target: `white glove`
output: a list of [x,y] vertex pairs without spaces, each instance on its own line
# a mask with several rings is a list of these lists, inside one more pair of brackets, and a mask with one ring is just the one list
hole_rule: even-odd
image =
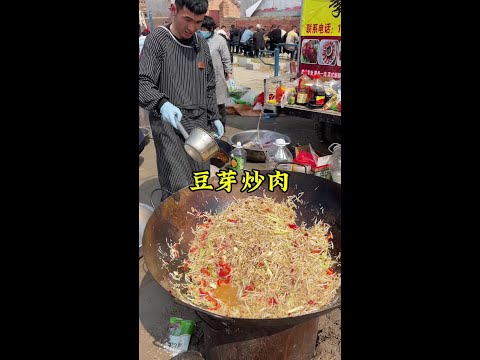
[[225,132],[224,127],[221,121],[219,120],[214,120],[213,123],[215,126],[217,130],[218,136],[219,137],[223,136],[224,132]]
[[163,120],[169,123],[177,130],[176,119],[181,122],[182,114],[180,110],[180,109],[175,106],[171,103],[167,101],[168,102],[164,103],[160,109],[160,111]]

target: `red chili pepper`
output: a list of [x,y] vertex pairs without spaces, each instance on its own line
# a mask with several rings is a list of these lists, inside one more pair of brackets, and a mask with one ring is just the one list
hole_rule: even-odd
[[299,248],[299,245],[297,241],[295,240],[294,244],[292,245],[297,248],[298,246]]
[[312,300],[311,300],[307,302],[309,303],[307,304],[312,305],[316,305],[316,302]]
[[264,262],[259,262],[258,261],[257,266],[264,266],[265,265]]
[[321,253],[321,250],[317,249],[313,249],[315,250],[311,250],[312,255],[313,254],[316,254]]
[[198,248],[196,247],[192,247],[189,251],[191,253],[195,253],[193,252],[197,251]]
[[232,276],[227,276],[226,279],[219,279],[217,280],[217,284],[220,288],[221,285],[225,285],[230,283],[231,277]]
[[216,305],[214,307],[206,309],[209,310],[214,311],[219,309],[221,306],[220,304],[216,303]]
[[239,221],[237,220],[231,219],[227,219],[227,221],[232,223],[236,223]]
[[200,272],[201,270],[201,274],[202,273],[208,276],[210,276],[210,273],[208,269],[206,268],[201,268]]
[[308,233],[304,233],[304,236],[308,237]]
[[186,272],[189,264],[189,261],[188,261],[184,263],[183,268],[184,272]]
[[208,300],[206,301],[214,302],[216,304],[219,302],[209,294],[207,293],[206,297],[204,297]]
[[328,285],[323,285],[323,288],[326,289],[328,288]]
[[213,222],[212,221],[211,217],[210,219],[209,217],[207,221],[209,222],[207,223],[209,223]]
[[226,263],[224,263],[221,268],[218,274],[220,277],[225,277],[230,274],[231,270],[231,267]]
[[326,273],[327,275],[331,275],[334,274],[334,270],[331,268],[329,268]]
[[204,241],[206,238],[208,234],[208,231],[206,231],[202,234],[201,239],[201,241]]
[[201,295],[206,295],[210,296],[209,293],[205,291],[201,288],[199,288],[199,291]]
[[201,283],[205,288],[207,286],[206,281],[205,279],[202,279]]
[[255,287],[253,283],[251,284],[246,286],[244,290],[247,291],[254,291],[255,289]]
[[297,225],[293,224],[288,224],[288,225],[290,228],[295,230],[299,228]]
[[273,306],[274,305],[278,304],[277,300],[276,299],[272,297],[272,299],[271,297],[268,301],[268,304]]

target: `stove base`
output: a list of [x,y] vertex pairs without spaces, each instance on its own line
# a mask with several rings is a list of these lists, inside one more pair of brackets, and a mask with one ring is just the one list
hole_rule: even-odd
[[256,328],[234,328],[230,327],[222,329],[216,329],[207,322],[204,328],[205,344],[205,354],[207,360],[312,360],[316,345],[319,318],[313,318],[297,325],[284,327]]

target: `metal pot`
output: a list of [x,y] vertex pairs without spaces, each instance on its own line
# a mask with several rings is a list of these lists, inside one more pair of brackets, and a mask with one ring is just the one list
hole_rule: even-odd
[[197,162],[203,162],[208,160],[216,153],[220,150],[219,146],[211,134],[207,131],[203,129],[199,128],[194,128],[189,135],[184,128],[178,119],[176,123],[178,128],[185,139],[184,147],[186,152]]
[[[266,130],[247,130],[234,134],[230,139],[230,143],[235,144],[240,141],[243,146],[247,143],[253,141],[258,143],[258,132],[260,135],[260,139],[272,139],[272,144],[275,139],[284,139],[286,143],[291,143],[291,139],[286,135],[277,132]],[[247,153],[247,161],[252,162],[265,162],[266,160],[265,154],[261,147],[257,144],[254,148],[244,148]],[[262,143],[265,151],[270,147],[270,143]]]

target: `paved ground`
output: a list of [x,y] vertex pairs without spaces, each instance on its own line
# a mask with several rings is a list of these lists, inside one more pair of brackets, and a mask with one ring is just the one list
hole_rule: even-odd
[[[177,316],[187,319],[198,319],[194,312],[173,303],[168,293],[160,287],[147,271],[142,258],[139,262],[139,335],[140,345],[139,350],[140,360],[167,360],[172,357],[168,352],[162,349],[161,344],[165,342],[168,326],[169,316]],[[328,144],[322,143],[315,130],[315,122],[312,120],[288,116],[280,116],[267,121],[261,121],[259,129],[273,130],[289,136],[294,144],[311,144],[314,149],[326,154]],[[321,317],[319,326],[318,343],[314,360],[339,360],[341,339],[340,332],[341,311],[337,309],[328,314]],[[153,140],[149,141],[139,158],[139,202],[150,204],[150,194],[154,189],[159,187],[157,173]],[[266,66],[262,71],[247,70],[241,67],[234,66],[234,74],[237,84],[255,89],[259,92],[263,91],[263,78],[274,72]],[[226,136],[230,138],[235,133],[245,130],[256,129],[258,121],[258,117],[227,116]],[[203,342],[203,331],[200,323],[193,336],[190,343],[192,349],[202,350]],[[140,110],[140,126],[149,127],[146,113]],[[255,164],[247,163],[247,167],[259,169],[263,168],[264,164]],[[153,196],[153,202],[156,207],[159,198],[158,193]],[[272,58],[264,60],[274,62]]]

